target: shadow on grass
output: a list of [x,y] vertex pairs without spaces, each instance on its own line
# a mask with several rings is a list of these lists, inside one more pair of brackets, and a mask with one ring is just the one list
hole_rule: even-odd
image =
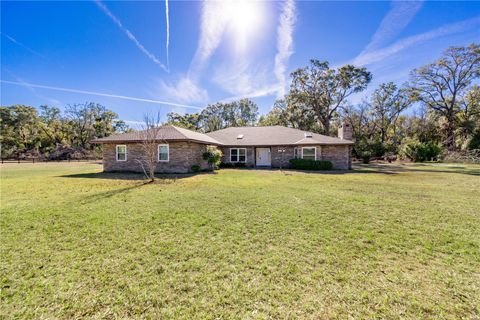
[[[100,172],[96,173],[89,173],[71,174],[59,176],[65,178],[84,178],[97,179],[120,180],[131,180],[136,181],[141,180],[148,184],[149,180],[145,176],[143,173],[129,172]],[[194,176],[210,174],[216,174],[216,172],[199,172],[197,173],[172,173],[156,174],[155,178],[159,180],[175,180],[193,177]]]
[[[352,170],[341,170],[319,171],[300,170],[290,169],[260,169],[267,171],[281,171],[287,174],[290,172],[296,172],[310,174],[329,174],[333,175],[354,174],[380,174],[393,175],[401,173],[414,172],[437,173],[442,173],[463,174],[467,175],[480,176],[480,167],[476,168],[470,168],[466,166],[456,165],[448,166],[444,166],[444,168],[430,164],[397,164],[377,163],[363,164],[355,163]],[[255,169],[246,169],[249,170],[257,170]]]
[[151,181],[145,178],[145,175],[137,173],[128,173],[122,172],[123,173],[102,172],[100,173],[91,173],[67,175],[59,176],[66,178],[86,178],[97,179],[120,180],[128,180],[134,184],[125,187],[103,192],[98,192],[94,194],[88,195],[82,198],[82,201],[87,202],[109,198],[149,185],[167,185],[175,183],[176,180],[203,174],[217,174],[214,172],[210,172],[178,174],[157,174],[155,181]]
[[[469,168],[468,166],[454,165],[446,165],[441,167],[437,165],[412,163],[406,164],[397,164],[377,163],[363,164],[357,163],[353,165],[353,170],[310,171],[306,170],[262,168],[237,168],[233,170],[259,171],[282,172],[287,174],[296,172],[310,174],[329,174],[333,175],[354,174],[381,174],[392,175],[409,172],[442,173],[462,174],[476,176],[480,176],[480,167],[476,168]],[[86,178],[97,179],[120,180],[127,180],[149,182],[143,173],[129,172],[101,172],[97,173],[87,173],[63,175],[59,177],[70,178]],[[215,171],[213,172],[183,173],[172,174],[174,173],[157,174],[155,178],[161,181],[183,179],[201,175],[214,175],[218,173]],[[230,170],[228,169],[220,169],[223,170]]]
[[95,201],[110,198],[117,195],[122,194],[126,192],[140,188],[151,183],[150,181],[146,182],[140,183],[123,188],[111,190],[103,192],[99,192],[94,194],[83,197],[82,200],[86,202]]
[[403,164],[384,164],[373,163],[369,164],[355,164],[353,171],[359,173],[384,173],[393,174],[409,172],[439,173],[465,174],[466,175],[480,176],[480,168],[470,168],[467,166],[455,165],[451,165],[426,164],[419,163]]

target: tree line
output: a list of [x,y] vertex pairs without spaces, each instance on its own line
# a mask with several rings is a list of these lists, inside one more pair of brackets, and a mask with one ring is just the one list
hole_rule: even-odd
[[23,105],[1,106],[0,110],[1,158],[35,158],[60,159],[93,157],[99,155],[99,146],[91,143],[92,139],[108,136],[115,133],[122,133],[130,130],[124,121],[117,119],[118,115],[114,112],[99,104],[91,102],[80,104],[68,105],[63,112],[58,108],[44,105],[37,108]]
[[[355,143],[353,155],[367,160],[371,157],[388,157],[396,155],[418,161],[427,160],[438,157],[440,152],[451,153],[475,150],[480,158],[480,47],[477,43],[462,47],[450,47],[436,60],[429,64],[411,71],[409,81],[401,85],[390,82],[381,84],[360,103],[350,104],[349,98],[366,90],[372,79],[372,73],[365,68],[347,65],[336,68],[331,67],[328,62],[312,59],[308,65],[292,72],[290,88],[286,96],[275,101],[269,113],[260,116],[257,105],[248,99],[210,104],[198,113],[179,114],[174,112],[168,113],[164,124],[171,124],[202,132],[209,132],[233,126],[255,126],[281,125],[333,136],[341,122],[348,122],[353,129]],[[82,154],[96,151],[97,147],[89,143],[91,139],[132,130],[111,111],[95,103],[69,105],[63,113],[57,108],[43,106],[38,109],[19,105],[0,108],[2,144],[2,157],[22,154],[37,153],[57,157],[67,153],[60,150]]]

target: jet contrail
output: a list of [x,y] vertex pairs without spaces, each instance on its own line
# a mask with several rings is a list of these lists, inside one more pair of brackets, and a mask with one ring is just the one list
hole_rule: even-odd
[[34,84],[23,82],[19,82],[3,80],[0,80],[3,83],[16,85],[36,88],[40,88],[61,91],[75,93],[85,94],[99,96],[128,100],[145,102],[159,104],[193,109],[202,110],[203,108],[197,106],[193,106],[164,101],[140,98],[127,96],[96,92],[81,90],[49,86],[44,85]]
[[166,52],[167,62],[167,66],[168,70],[170,68],[169,63],[169,37],[170,39],[169,33],[170,29],[169,22],[169,11],[168,0],[165,0],[165,5],[166,23]]
[[167,72],[169,72],[169,68],[162,63],[156,56],[145,48],[137,39],[121,22],[100,0],[95,0],[95,2],[100,9],[118,26],[135,45],[151,60]]
[[287,84],[286,71],[289,59],[293,53],[293,45],[294,47],[293,34],[297,17],[295,0],[286,0],[283,5],[282,12],[279,19],[279,24],[277,28],[277,53],[275,57],[275,63],[274,72],[279,85],[279,89],[277,93],[277,97],[282,98],[284,97]]
[[22,43],[18,41],[14,38],[4,33],[0,33],[3,35],[12,42],[19,46],[36,55],[44,59],[46,59],[46,57],[45,56],[30,48]]

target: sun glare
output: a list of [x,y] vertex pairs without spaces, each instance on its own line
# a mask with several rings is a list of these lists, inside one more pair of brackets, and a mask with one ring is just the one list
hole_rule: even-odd
[[231,19],[232,25],[236,32],[240,34],[243,33],[250,33],[256,30],[260,25],[262,21],[262,4],[260,1],[238,0],[232,3],[231,14]]
[[237,49],[243,50],[247,48],[248,44],[261,30],[262,25],[265,19],[265,1],[239,0],[233,0],[228,2],[228,14],[230,22],[231,30]]

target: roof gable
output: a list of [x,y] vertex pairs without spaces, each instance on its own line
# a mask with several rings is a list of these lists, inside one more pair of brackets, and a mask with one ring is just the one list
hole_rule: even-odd
[[[170,126],[162,126],[159,131],[158,138],[159,141],[192,141],[201,143],[217,145],[222,145],[217,140],[205,134],[174,126],[168,125]],[[128,133],[112,135],[108,137],[96,139],[91,142],[98,143],[107,143],[130,142],[142,142],[144,129],[143,131],[136,131]]]

